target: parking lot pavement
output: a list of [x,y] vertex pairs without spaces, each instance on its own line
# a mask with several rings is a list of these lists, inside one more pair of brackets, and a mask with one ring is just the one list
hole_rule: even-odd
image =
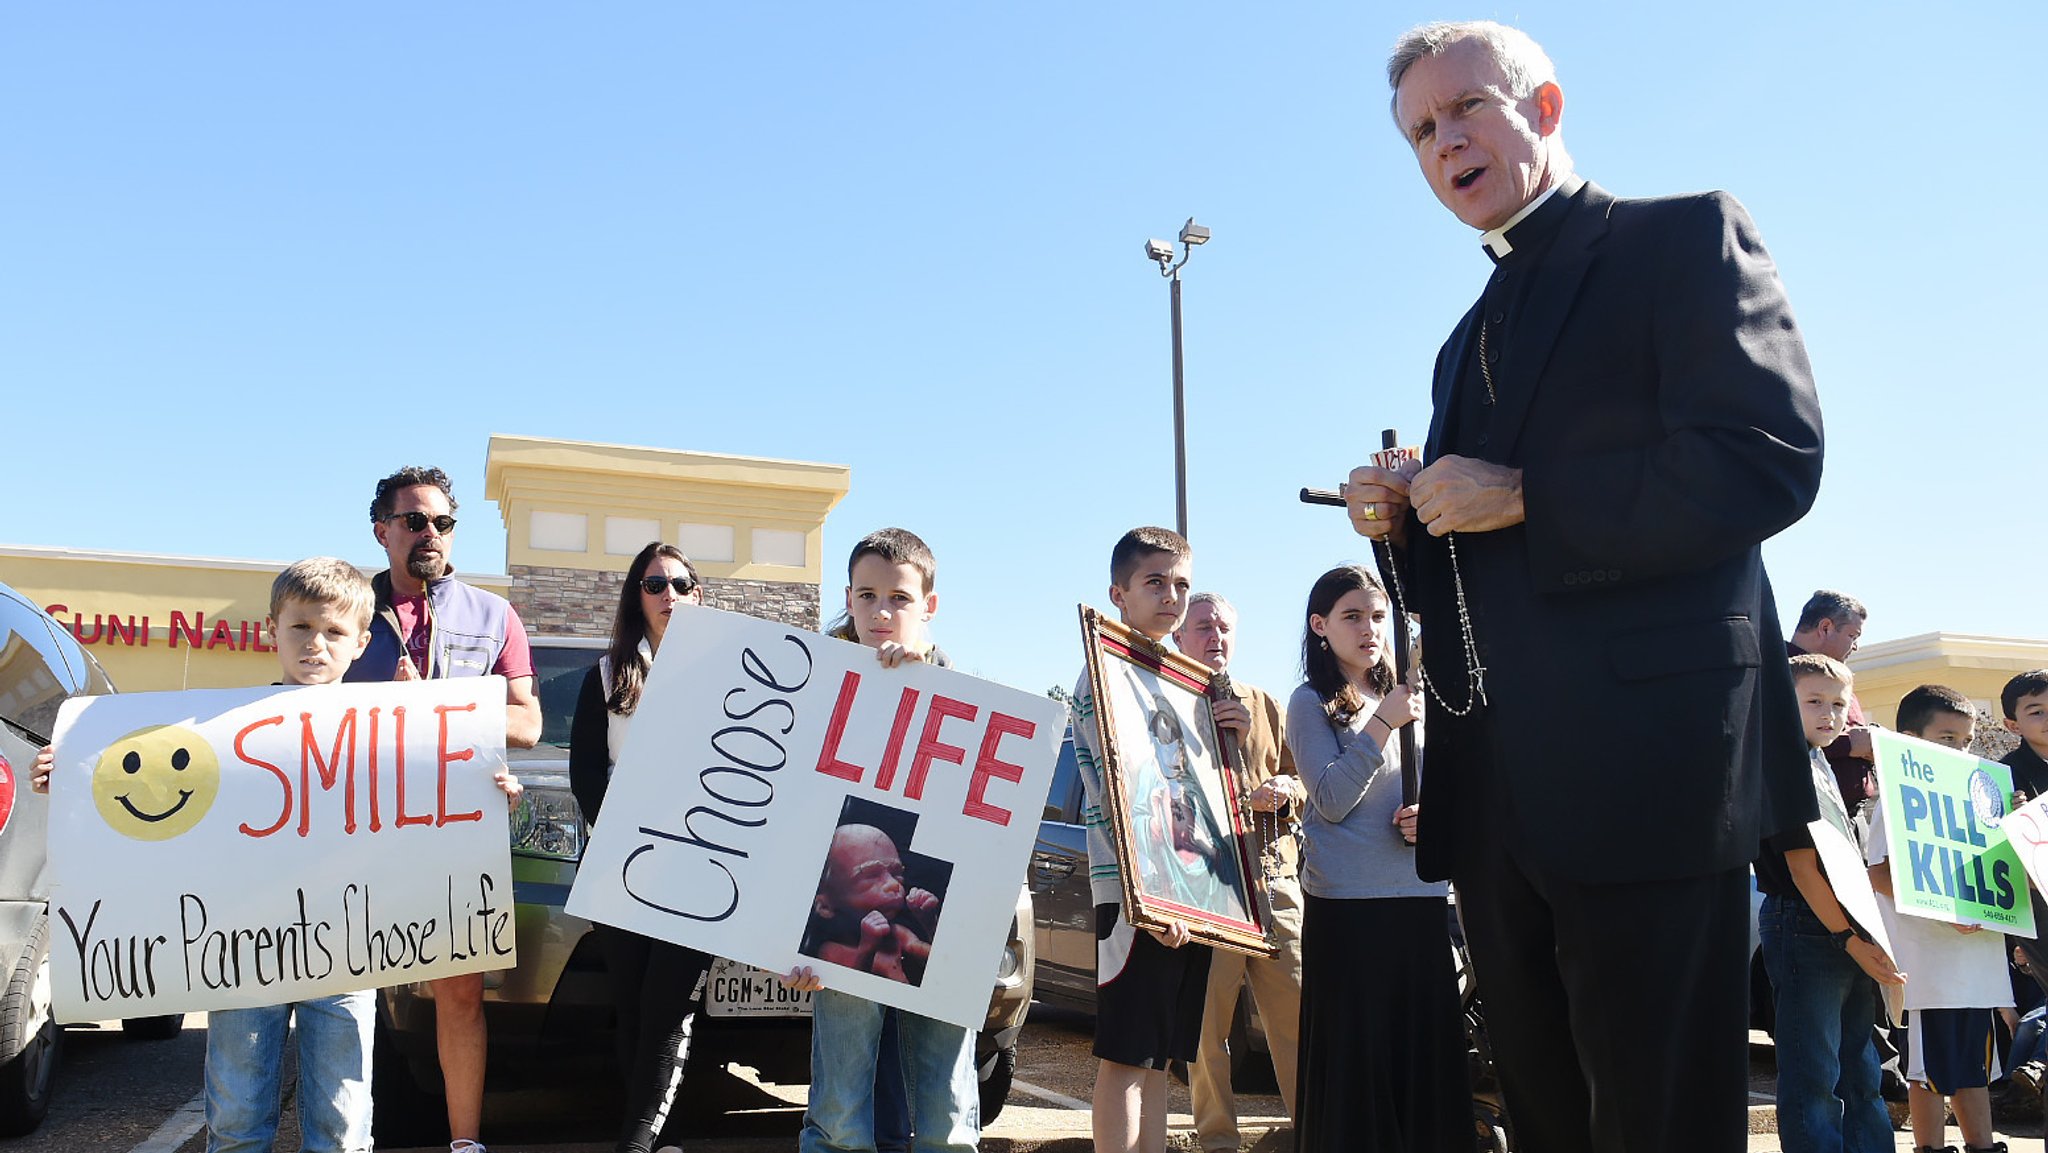
[[[1094,1073],[1091,1018],[1037,1005],[1020,1041],[1018,1076],[1001,1116],[984,1130],[982,1153],[1091,1153],[1088,1105]],[[693,1070],[682,1117],[690,1153],[756,1153],[791,1150],[799,1125],[807,1087],[762,1083],[743,1068],[728,1078],[704,1078]],[[534,1150],[549,1153],[607,1153],[606,1128],[585,1122],[571,1127],[560,1118],[575,1102],[556,1095],[531,1091],[493,1096],[485,1104],[494,1153]],[[1269,1092],[1240,1095],[1239,1110],[1246,1148],[1262,1153],[1287,1153],[1292,1139],[1277,1093]],[[1186,1088],[1173,1082],[1169,1120],[1175,1150],[1197,1150]],[[437,1147],[416,1153],[445,1153]]]
[[[42,1131],[6,1144],[29,1153],[92,1147],[140,1153],[203,1153],[205,1136],[196,1112],[205,1018],[195,1014],[182,1037],[167,1043],[136,1043],[122,1039],[118,1028],[74,1029],[68,1039],[58,1099]],[[1088,1102],[1094,1074],[1090,1018],[1039,1005],[1022,1035],[1018,1076],[1003,1113],[986,1131],[980,1148],[987,1153],[1090,1153]],[[788,1153],[801,1122],[806,1087],[763,1084],[746,1071],[691,1070],[680,1117],[690,1153]],[[495,1153],[606,1153],[611,1147],[614,1105],[594,1100],[586,1090],[531,1088],[491,1095],[485,1109]],[[1245,1153],[1291,1153],[1292,1142],[1279,1097],[1271,1090],[1238,1095]],[[1775,1072],[1769,1042],[1760,1037],[1752,1049],[1753,1132],[1746,1146],[1751,1153],[1780,1151],[1770,1097]],[[2040,1120],[1999,1114],[1997,1129],[2013,1153],[2045,1153]],[[1196,1149],[1186,1089],[1174,1082],[1170,1098],[1171,1145],[1179,1153]],[[288,1110],[278,1153],[296,1150],[296,1119]],[[1897,1132],[1897,1150],[1912,1153],[1910,1134]],[[1951,1127],[1947,1143],[1961,1147],[1961,1134]],[[441,1146],[419,1153],[444,1153]]]
[[[1775,1105],[1772,1097],[1775,1079],[1775,1052],[1767,1033],[1753,1032],[1751,1036],[1751,1093],[1749,1153],[1779,1153],[1782,1146],[1776,1131]],[[2044,1153],[2042,1120],[2037,1116],[2017,1114],[2007,1109],[1994,1096],[1994,1127],[1999,1139],[2007,1143],[2009,1153]],[[1911,1137],[1903,1104],[1893,1106],[1896,1149],[1901,1153],[1914,1153],[1916,1147]],[[1943,1143],[1960,1149],[1964,1147],[1960,1130],[1950,1125]]]

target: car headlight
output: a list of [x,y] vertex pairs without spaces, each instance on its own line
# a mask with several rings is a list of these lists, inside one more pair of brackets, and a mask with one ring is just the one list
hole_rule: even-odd
[[510,820],[510,846],[514,853],[534,857],[572,861],[579,860],[584,847],[583,824],[579,808],[564,778],[557,774],[547,774],[525,779],[524,793]]
[[1005,943],[997,974],[997,982],[1006,984],[1014,982],[1021,968],[1022,959],[1018,941],[1019,924],[1014,916],[1008,937]]

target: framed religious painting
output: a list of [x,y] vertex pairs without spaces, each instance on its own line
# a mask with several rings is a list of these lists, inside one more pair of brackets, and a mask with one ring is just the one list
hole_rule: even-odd
[[[1257,865],[1258,855],[1236,773],[1227,772],[1208,694],[1211,671],[1201,663],[1161,647],[1117,621],[1083,605],[1080,610],[1103,787],[1110,832],[1122,875],[1124,918],[1135,927],[1160,931],[1176,920],[1187,925],[1195,941],[1248,954],[1271,956],[1270,914]],[[1076,725],[1091,723],[1091,718],[1076,717]]]

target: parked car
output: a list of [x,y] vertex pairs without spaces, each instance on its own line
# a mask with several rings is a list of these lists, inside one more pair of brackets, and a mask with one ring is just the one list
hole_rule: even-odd
[[[568,752],[575,703],[587,671],[597,663],[605,642],[596,639],[534,637],[532,643],[544,723],[539,745],[507,756],[526,790],[511,829],[518,966],[486,976],[485,1009],[490,1032],[489,1077],[494,1088],[541,1081],[553,1084],[580,1074],[617,1081],[613,1037],[617,1025],[600,952],[588,922],[565,911],[588,828],[570,790]],[[721,959],[710,972],[705,1005],[694,1030],[688,1078],[711,1066],[735,1063],[754,1067],[765,1081],[791,1085],[809,1080],[810,995],[787,991],[773,974]],[[429,1139],[444,1126],[430,987],[416,983],[386,988],[380,996],[375,1076],[379,1144]],[[1015,1073],[1017,1041],[1034,992],[1031,892],[1022,886],[976,1050],[984,1124],[1000,1114]]]
[[[61,1050],[62,1032],[52,1016],[49,941],[47,845],[48,799],[29,790],[25,779],[40,748],[49,743],[60,706],[71,697],[111,693],[114,688],[94,658],[37,606],[4,584],[0,584],[0,971],[6,981],[0,997],[0,1136],[17,1136],[37,1129],[48,1111]],[[123,1021],[124,1035],[141,1040],[175,1037],[183,1029],[183,1014]]]
[[[1080,821],[1083,794],[1070,730],[1063,742],[1030,865],[1034,944],[1037,956],[1036,995],[1045,1002],[1093,1014],[1096,1000],[1096,946],[1094,905],[1089,884],[1085,828]],[[1233,1083],[1246,1088],[1270,1088],[1273,1077],[1269,1045],[1249,992],[1240,997],[1228,1038]]]

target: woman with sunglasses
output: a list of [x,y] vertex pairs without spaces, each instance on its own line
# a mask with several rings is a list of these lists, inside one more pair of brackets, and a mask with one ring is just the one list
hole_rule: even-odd
[[[603,954],[617,1012],[620,1066],[625,1076],[626,1110],[617,1153],[652,1153],[675,1098],[687,1057],[692,1019],[701,1002],[703,978],[711,959],[701,952],[600,923],[592,925]],[[652,661],[663,640],[676,604],[701,604],[702,589],[693,566],[678,548],[654,541],[640,551],[629,566],[606,653],[584,679],[573,720],[570,753],[572,790],[586,820],[594,824]]]

